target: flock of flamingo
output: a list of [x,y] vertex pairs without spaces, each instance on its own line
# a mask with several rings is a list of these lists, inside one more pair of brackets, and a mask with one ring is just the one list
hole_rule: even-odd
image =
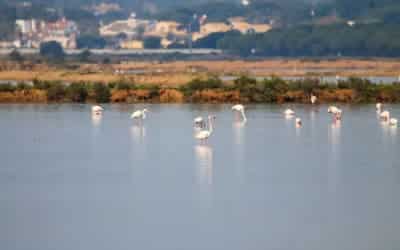
[[[201,141],[207,140],[213,133],[213,121],[215,120],[216,116],[209,115],[206,119],[200,116],[194,119],[194,126],[197,130],[194,136],[197,139]],[[397,126],[398,121],[396,118],[392,118],[389,111],[383,109],[383,103],[376,103],[376,109],[378,114],[381,120],[391,126]],[[342,117],[342,110],[335,106],[328,106],[328,113],[333,114],[333,122],[341,121]],[[236,112],[241,115],[242,123],[247,123],[247,118],[245,114],[245,106],[241,104],[237,104],[232,107],[232,111]],[[146,113],[148,112],[147,108],[142,110],[138,110],[133,112],[130,117],[131,119],[142,120],[146,119]],[[92,115],[101,115],[104,110],[104,108],[98,105],[92,106]],[[287,109],[283,112],[286,118],[291,118],[295,117],[295,112],[291,109]],[[296,117],[295,120],[295,124],[298,128],[302,126],[302,121],[300,117]],[[317,97],[313,94],[310,99],[311,104],[315,104],[317,101]]]

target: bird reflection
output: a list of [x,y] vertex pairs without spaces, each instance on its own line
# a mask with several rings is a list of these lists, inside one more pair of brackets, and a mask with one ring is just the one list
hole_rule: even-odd
[[133,140],[138,142],[142,142],[144,138],[146,135],[146,129],[144,125],[142,124],[134,124],[130,129],[130,133]]
[[93,113],[91,117],[92,121],[93,128],[94,127],[98,127],[101,123],[102,119],[102,115],[100,114],[95,114]]
[[339,144],[340,137],[341,121],[342,120],[335,120],[331,125],[331,141],[333,145],[335,145]]
[[195,148],[195,153],[197,165],[197,175],[199,184],[203,187],[204,186],[208,186],[212,185],[213,171],[213,151],[211,147],[207,145],[196,145]]
[[340,147],[341,125],[341,121],[339,120],[335,120],[337,121],[332,122],[330,130],[331,153],[329,157],[327,170],[328,172],[328,190],[334,195],[337,191],[340,176],[339,170],[340,164],[337,163],[340,161]]
[[245,126],[246,122],[247,121],[237,121],[233,123],[234,137],[234,143],[237,144],[242,144],[243,142],[243,130]]
[[391,126],[390,128],[390,132],[391,136],[395,137],[397,134],[397,129],[398,131],[397,126]]
[[244,168],[243,170],[244,165],[245,165],[243,160],[244,158],[244,147],[245,133],[244,135],[245,122],[235,122],[234,124],[233,122],[234,144],[234,154],[233,156],[235,160],[234,169],[235,167],[235,174],[238,179],[239,182],[242,183],[244,182]]

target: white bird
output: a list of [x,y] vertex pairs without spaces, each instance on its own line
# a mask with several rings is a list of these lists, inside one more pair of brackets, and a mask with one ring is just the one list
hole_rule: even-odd
[[318,98],[314,95],[312,95],[310,99],[311,103],[314,104],[316,103],[317,99]]
[[376,106],[377,111],[380,111],[382,108],[382,103],[377,103]]
[[131,115],[131,119],[140,119],[144,120],[146,117],[146,112],[148,112],[148,110],[146,109],[142,109],[144,110],[138,110],[132,113]]
[[297,117],[295,121],[296,125],[296,127],[301,127],[302,126],[302,122],[301,118]]
[[328,109],[328,113],[333,113],[334,114],[338,112],[339,110],[340,109],[335,106],[330,106]]
[[205,123],[203,117],[199,116],[198,118],[197,116],[194,120],[194,125],[200,127],[204,127]]
[[335,113],[334,112],[334,117],[336,121],[339,120],[341,120],[342,116],[342,110],[341,109],[337,109]]
[[208,139],[211,135],[213,131],[213,125],[212,120],[215,119],[215,116],[208,116],[208,125],[209,129],[205,129],[198,132],[195,136],[195,138],[199,140],[203,140]]
[[380,118],[385,121],[388,121],[390,118],[390,112],[388,111],[384,111],[380,113]]
[[290,109],[286,109],[284,113],[286,116],[292,116],[296,113],[294,111]]
[[392,118],[389,120],[389,124],[392,126],[397,126],[398,120],[394,118]]
[[244,122],[248,121],[247,120],[244,110],[244,106],[240,104],[239,104],[232,106],[232,110],[235,111],[240,112],[242,116]]
[[92,113],[98,115],[100,115],[104,109],[100,106],[98,105],[94,105],[96,106],[92,106]]

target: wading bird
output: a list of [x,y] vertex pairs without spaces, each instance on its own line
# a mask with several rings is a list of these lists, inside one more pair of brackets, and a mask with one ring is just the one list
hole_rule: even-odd
[[376,106],[377,111],[380,112],[382,108],[382,103],[377,103]]
[[285,116],[289,117],[294,115],[296,113],[294,111],[290,109],[286,109],[284,113],[285,115]]
[[389,121],[389,125],[393,126],[397,126],[398,122],[398,120],[394,118],[391,118]]
[[339,110],[340,109],[335,106],[329,106],[328,109],[328,113],[333,113],[334,114],[338,112]]
[[142,109],[144,110],[138,110],[132,113],[131,115],[131,119],[139,119],[144,120],[146,117],[146,113],[149,111],[146,109]]
[[389,121],[390,117],[390,112],[388,111],[384,111],[380,113],[380,118],[385,121]]
[[198,132],[195,136],[196,139],[203,141],[209,138],[213,132],[213,120],[217,117],[213,116],[208,116],[208,129],[205,129]]
[[101,115],[104,110],[101,106],[97,105],[93,106],[92,107],[92,114],[99,115]]
[[297,117],[295,121],[296,127],[301,127],[302,126],[302,122],[301,118]]
[[240,104],[236,104],[238,105],[234,105],[232,108],[233,111],[236,111],[241,113],[243,121],[246,122],[247,120],[244,110],[244,106]]
[[199,117],[201,116],[197,117],[194,119],[194,126],[197,127],[204,128],[205,126],[205,122],[203,118],[204,117]]
[[311,100],[311,104],[315,104],[317,101],[317,97],[315,95],[311,95],[310,102]]

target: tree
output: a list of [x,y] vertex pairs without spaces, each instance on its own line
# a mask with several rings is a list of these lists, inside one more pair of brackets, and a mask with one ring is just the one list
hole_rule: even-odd
[[161,38],[156,36],[149,36],[144,39],[144,48],[149,49],[157,49],[161,48]]
[[47,42],[41,43],[40,48],[40,55],[45,57],[49,59],[56,60],[63,60],[65,55],[64,51],[62,47],[59,42],[54,41],[51,41]]
[[106,40],[103,38],[99,36],[95,35],[83,35],[77,38],[77,47],[80,49],[103,49],[106,45]]
[[18,50],[14,49],[9,55],[9,58],[13,61],[15,61],[20,62],[24,60],[24,58],[20,53]]
[[90,56],[93,54],[89,51],[91,50],[86,49],[82,51],[78,56],[79,61],[84,62],[89,62]]

